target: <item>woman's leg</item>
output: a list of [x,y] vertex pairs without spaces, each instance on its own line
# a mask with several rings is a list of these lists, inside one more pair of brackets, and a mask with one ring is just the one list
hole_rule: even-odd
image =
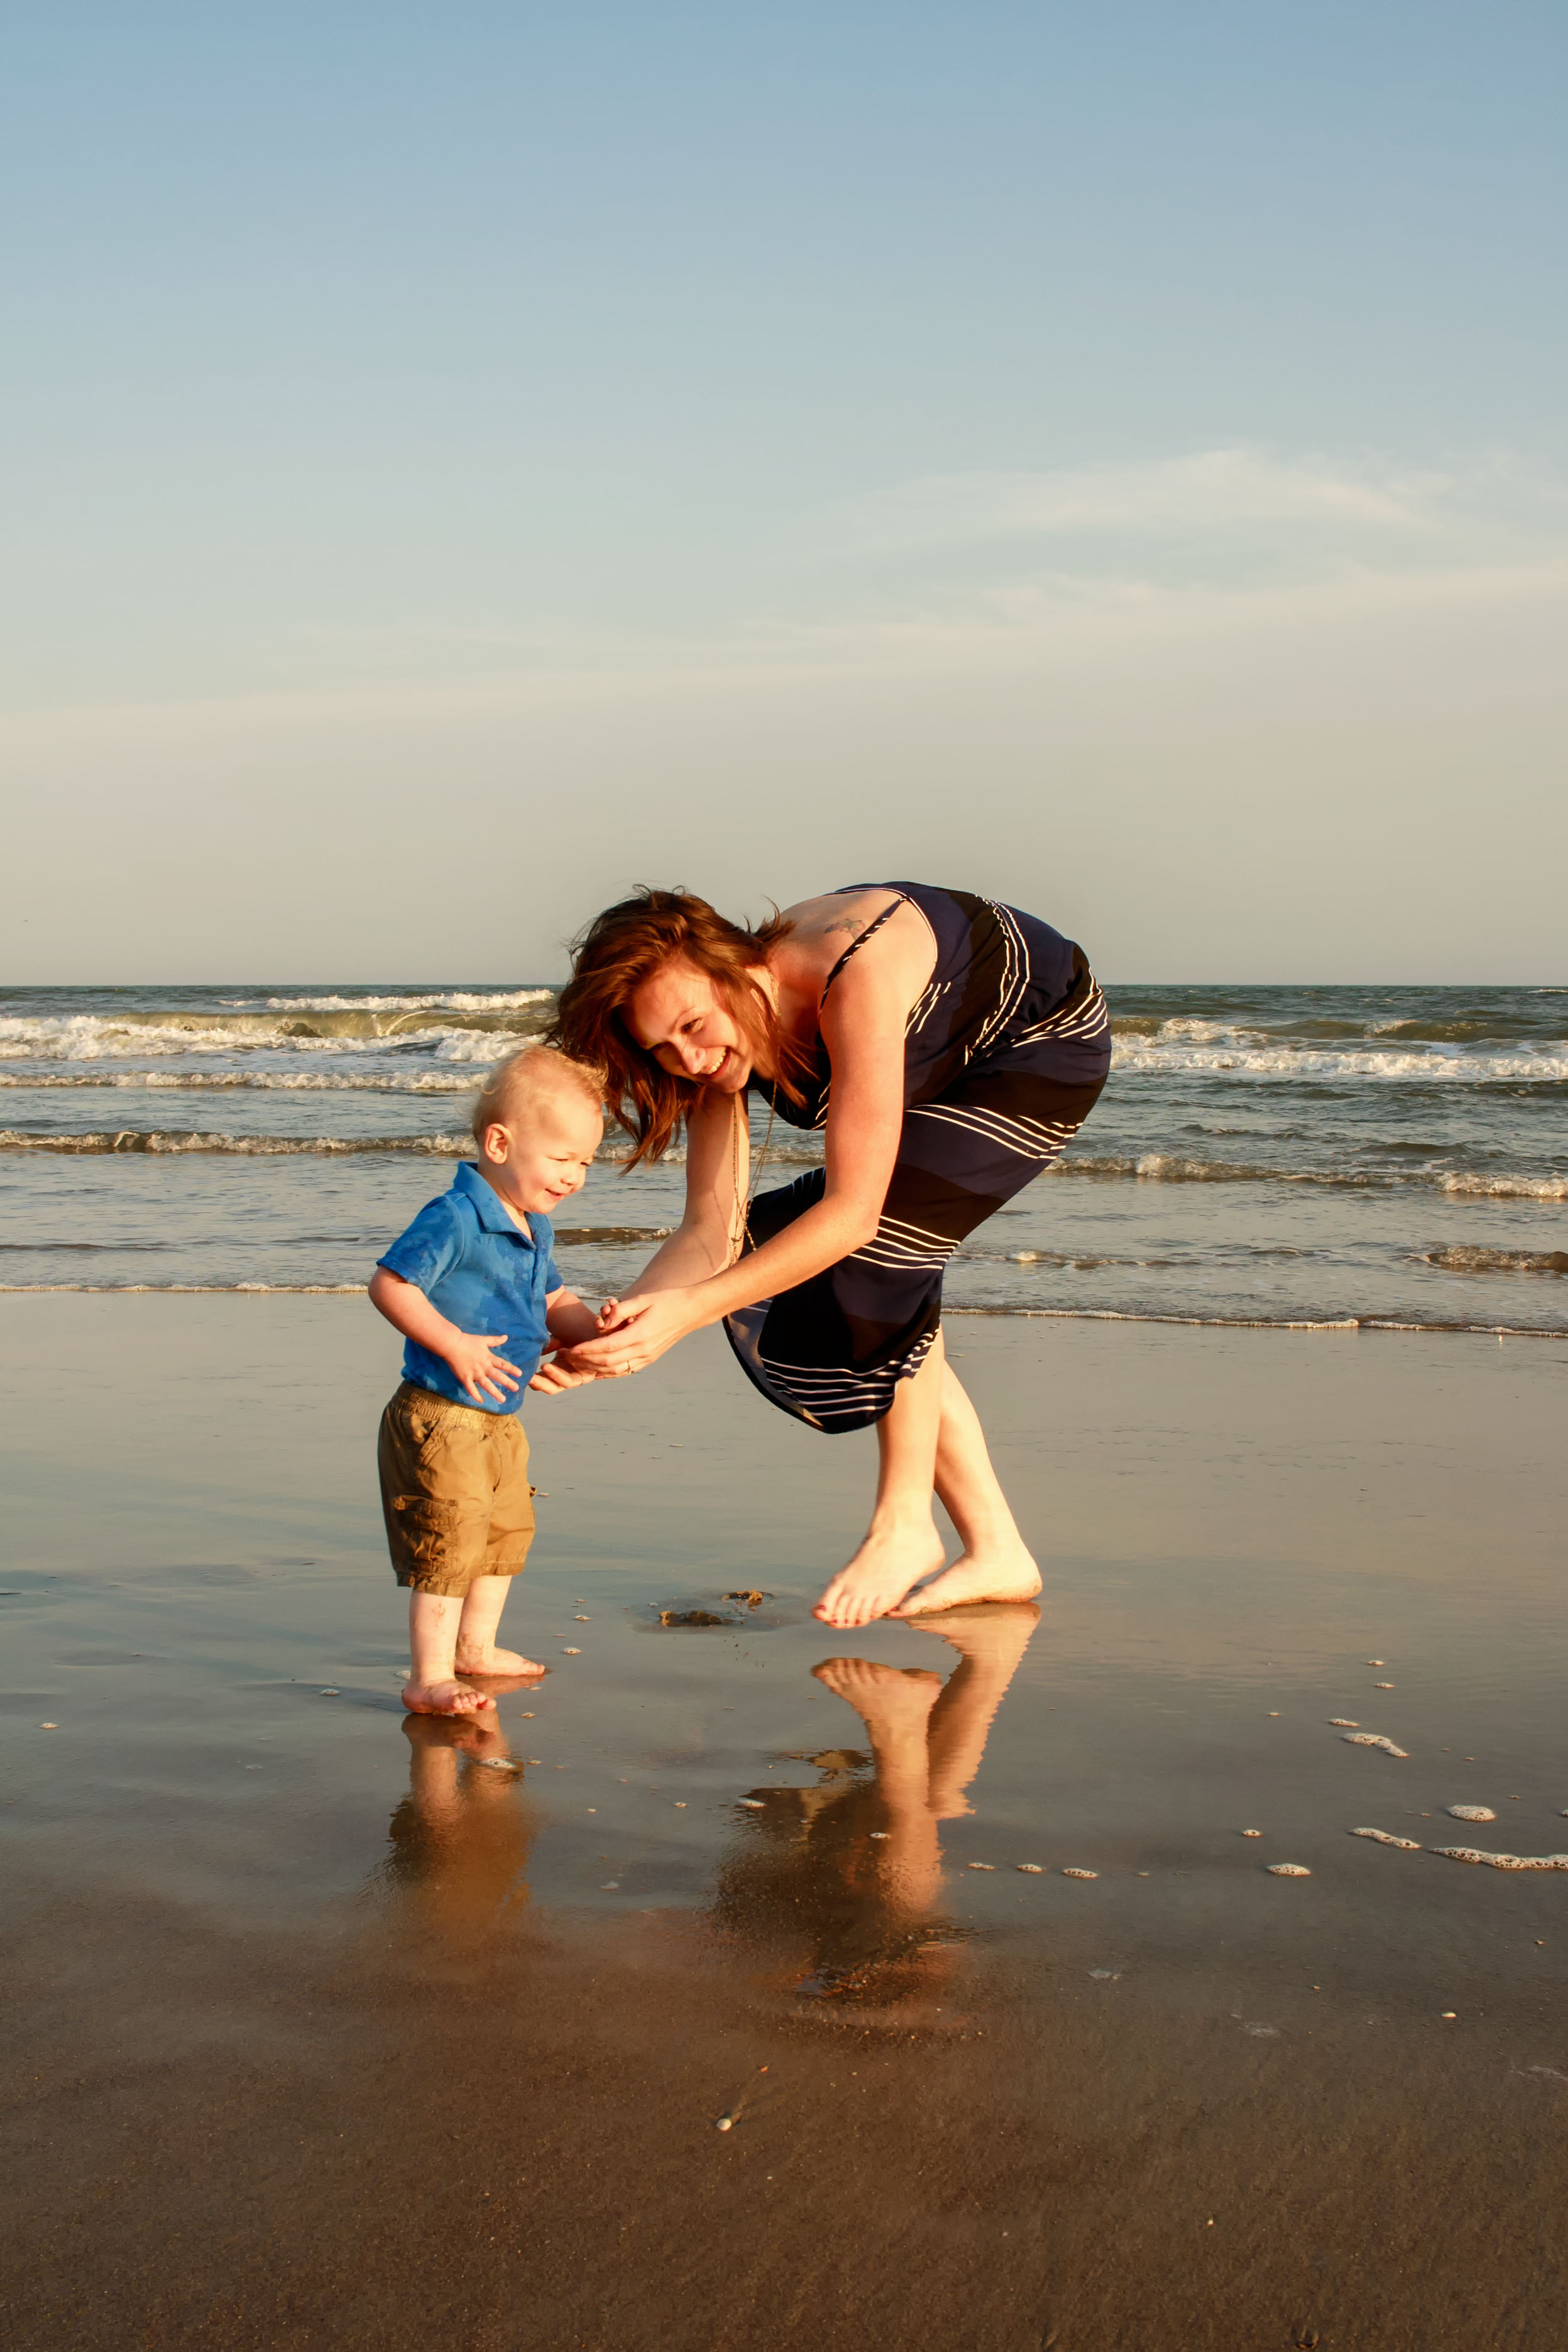
[[977,1413],[951,1367],[944,1361],[941,1403],[934,1471],[934,1486],[964,1545],[963,1556],[887,1612],[906,1616],[974,1601],[1030,1600],[1042,1589],[1038,1566],[1024,1543],[992,1466]]
[[940,1329],[918,1373],[898,1383],[894,1403],[877,1424],[879,1467],[877,1496],[871,1527],[853,1559],[832,1580],[813,1612],[823,1622],[841,1628],[858,1626],[888,1613],[919,1580],[941,1568],[946,1552],[932,1510],[944,1391],[945,1356]]

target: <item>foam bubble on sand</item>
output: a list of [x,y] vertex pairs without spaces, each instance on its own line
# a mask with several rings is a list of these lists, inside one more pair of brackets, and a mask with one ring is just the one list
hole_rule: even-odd
[[1399,1748],[1385,1736],[1357,1730],[1343,1735],[1347,1743],[1378,1749],[1395,1758],[1408,1760],[1408,1752]]
[[991,1872],[995,1870],[996,1866],[981,1862],[970,1862],[966,1866],[968,1870]]
[[1016,1870],[1025,1874],[1043,1874],[1043,1866],[1029,1863],[1025,1863],[1015,1865]]
[[1464,1848],[1435,1848],[1433,1852],[1442,1856],[1469,1864],[1482,1864],[1506,1871],[1568,1871],[1568,1853],[1536,1857],[1521,1857]]
[[1350,1834],[1355,1837],[1367,1839],[1404,1851],[1417,1852],[1422,1850],[1418,1842],[1398,1836],[1373,1827],[1361,1827],[1351,1830]]
[[1498,1817],[1492,1809],[1482,1806],[1458,1804],[1450,1806],[1446,1809],[1450,1817],[1469,1822],[1488,1822],[1495,1821]]
[[1095,1871],[1074,1867],[1063,1867],[1061,1874],[1068,1877],[1080,1880],[1094,1880],[1100,1874]]
[[1312,1874],[1307,1866],[1287,1863],[1282,1863],[1266,1866],[1270,1874],[1286,1877],[1306,1877]]
[[1343,1718],[1329,1718],[1332,1727],[1345,1729],[1354,1729],[1360,1728],[1356,1719]]

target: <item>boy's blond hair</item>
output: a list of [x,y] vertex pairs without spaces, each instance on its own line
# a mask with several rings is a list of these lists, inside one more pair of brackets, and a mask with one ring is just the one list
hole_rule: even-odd
[[486,1132],[492,1125],[507,1125],[519,1112],[525,1115],[542,1102],[565,1093],[577,1096],[603,1111],[603,1077],[601,1072],[548,1045],[535,1044],[521,1048],[497,1064],[488,1076],[474,1108],[470,1130],[482,1150]]

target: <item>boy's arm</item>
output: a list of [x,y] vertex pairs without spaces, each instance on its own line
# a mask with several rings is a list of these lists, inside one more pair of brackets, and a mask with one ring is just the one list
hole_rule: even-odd
[[462,1386],[476,1405],[482,1402],[481,1392],[499,1402],[518,1387],[518,1369],[495,1351],[508,1335],[484,1336],[465,1334],[442,1315],[417,1286],[383,1266],[376,1267],[367,1291],[371,1304],[398,1331],[446,1361]]
[[546,1296],[546,1323],[556,1347],[541,1364],[529,1384],[531,1389],[549,1393],[570,1388],[603,1375],[572,1365],[570,1349],[598,1334],[600,1318],[570,1290],[564,1287]]

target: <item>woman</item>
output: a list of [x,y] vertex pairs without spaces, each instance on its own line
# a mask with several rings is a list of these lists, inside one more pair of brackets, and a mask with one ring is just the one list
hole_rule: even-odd
[[[1103,1000],[1081,950],[1033,917],[967,893],[895,882],[848,887],[799,903],[755,930],[729,924],[700,898],[647,889],[600,915],[581,939],[550,1036],[565,1052],[605,1068],[609,1106],[637,1143],[631,1162],[661,1157],[685,1119],[686,1213],[628,1297],[606,1307],[604,1334],[566,1355],[558,1378],[640,1370],[689,1332],[722,1320],[745,1370],[773,1403],[824,1432],[877,1426],[881,1461],[874,1512],[861,1549],[824,1591],[815,1615],[840,1628],[981,1600],[1031,1599],[1040,1580],[994,1475],[975,1411],[945,1359],[939,1315],[945,1260],[984,1219],[1052,1163],[1095,1101],[1109,1066],[1110,1032]],[[792,1124],[824,1130],[825,1166],[747,1204],[747,1090],[753,1086]],[[935,1493],[966,1547],[951,1568],[934,1520]]]

